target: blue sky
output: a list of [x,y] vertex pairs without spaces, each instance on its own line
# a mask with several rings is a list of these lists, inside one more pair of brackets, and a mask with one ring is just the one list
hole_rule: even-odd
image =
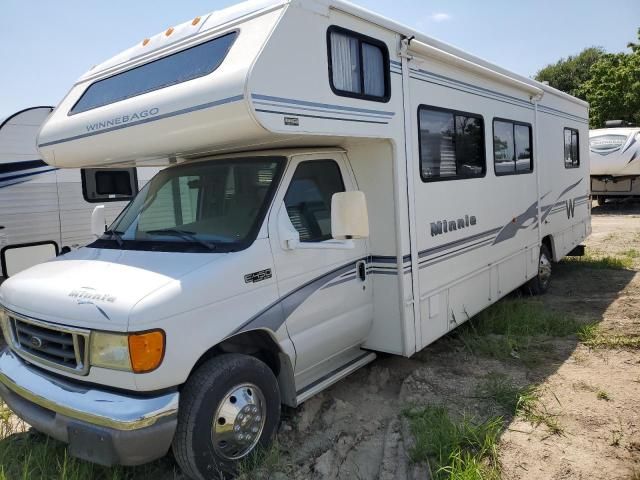
[[[149,36],[195,16],[233,4],[236,0],[112,0],[106,1],[68,0],[0,0],[0,118],[31,105],[56,105],[78,77],[91,67]],[[531,77],[542,66],[590,46],[601,46],[612,52],[624,51],[628,41],[635,40],[640,21],[640,0],[618,0],[606,2],[597,0],[355,0],[361,5],[521,74]]]

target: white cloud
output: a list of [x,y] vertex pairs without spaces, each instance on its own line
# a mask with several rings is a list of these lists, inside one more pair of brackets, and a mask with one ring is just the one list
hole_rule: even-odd
[[438,23],[450,20],[452,18],[450,14],[442,12],[437,12],[439,13],[433,13],[433,14],[429,16],[429,19],[433,21]]

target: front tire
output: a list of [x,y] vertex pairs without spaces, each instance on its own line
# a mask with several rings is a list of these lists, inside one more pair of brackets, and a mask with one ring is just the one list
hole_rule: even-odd
[[606,197],[604,196],[598,196],[597,198],[597,202],[598,206],[602,207],[603,206],[606,204]]
[[276,378],[268,366],[256,358],[239,354],[226,354],[210,359],[198,368],[185,385],[181,393],[177,428],[173,443],[173,450],[177,462],[188,477],[201,480],[218,479],[234,475],[240,462],[271,443],[280,419],[280,396]]
[[541,245],[540,250],[538,268],[538,275],[530,280],[525,285],[525,291],[534,296],[541,295],[547,292],[550,286],[552,270],[552,257],[547,245]]

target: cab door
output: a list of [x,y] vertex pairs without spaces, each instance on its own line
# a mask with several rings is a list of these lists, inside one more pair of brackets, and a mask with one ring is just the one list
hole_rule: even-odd
[[368,252],[367,239],[358,239],[342,241],[333,239],[331,235],[331,197],[336,192],[358,190],[346,158],[341,152],[329,154],[299,155],[290,159],[269,220],[269,232],[280,296],[288,332],[296,350],[295,372],[298,383],[313,377],[315,372],[335,355],[362,344],[370,329],[373,316],[372,291],[366,269]]

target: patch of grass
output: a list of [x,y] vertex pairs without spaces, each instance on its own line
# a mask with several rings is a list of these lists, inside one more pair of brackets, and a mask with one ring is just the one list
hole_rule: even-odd
[[132,468],[119,467],[107,468],[73,458],[68,455],[65,445],[40,434],[28,431],[24,423],[16,420],[7,406],[0,402],[0,480],[33,479],[83,480],[88,479],[104,480],[155,479],[173,470],[177,477],[177,468],[168,460],[163,460],[144,466]]
[[527,403],[533,391],[532,387],[526,387],[522,388],[516,385],[508,376],[498,373],[490,373],[483,381],[478,384],[477,390],[477,394],[480,398],[489,399],[498,405],[507,413],[513,415],[517,412],[521,405]]
[[495,304],[471,319],[461,328],[456,331],[454,338],[473,354],[487,356],[501,360],[518,359],[531,368],[545,359],[552,346],[541,341],[551,337],[565,337],[578,332],[582,324],[567,315],[549,310],[540,301],[520,299],[505,299]]
[[587,346],[591,348],[624,349],[640,349],[640,336],[626,335],[622,334],[607,334],[600,331],[599,327],[595,324],[591,324],[582,326],[578,332],[578,339]]
[[606,391],[602,390],[598,390],[596,394],[597,398],[601,400],[610,401],[612,400],[610,396]]
[[606,255],[601,257],[588,254],[581,257],[567,257],[561,261],[566,264],[597,269],[631,269],[633,266],[633,258],[628,256],[619,257]]
[[495,373],[487,375],[484,381],[479,384],[477,391],[481,398],[490,399],[498,405],[509,414],[520,417],[529,422],[535,426],[544,425],[553,434],[561,434],[563,430],[559,423],[557,415],[550,413],[542,403],[540,398],[541,396],[539,390],[532,386],[520,387],[515,384],[506,375]]
[[636,249],[630,249],[623,252],[622,251],[622,255],[633,259],[640,258],[640,251],[639,251]]
[[237,478],[239,480],[268,479],[272,477],[277,472],[281,472],[285,467],[283,463],[281,448],[276,440],[268,449],[258,450],[252,455],[240,463]]
[[497,480],[500,474],[497,453],[497,445],[498,437],[503,425],[503,418],[497,417],[477,423],[465,415],[460,421],[454,421],[443,407],[428,407],[406,412],[416,443],[410,453],[412,461],[428,463],[432,476],[435,480],[454,479],[478,479]]
[[565,314],[549,310],[540,301],[525,299],[505,299],[493,305],[476,316],[474,324],[476,331],[480,334],[497,334],[515,337],[538,336],[563,337],[575,333],[581,324]]

